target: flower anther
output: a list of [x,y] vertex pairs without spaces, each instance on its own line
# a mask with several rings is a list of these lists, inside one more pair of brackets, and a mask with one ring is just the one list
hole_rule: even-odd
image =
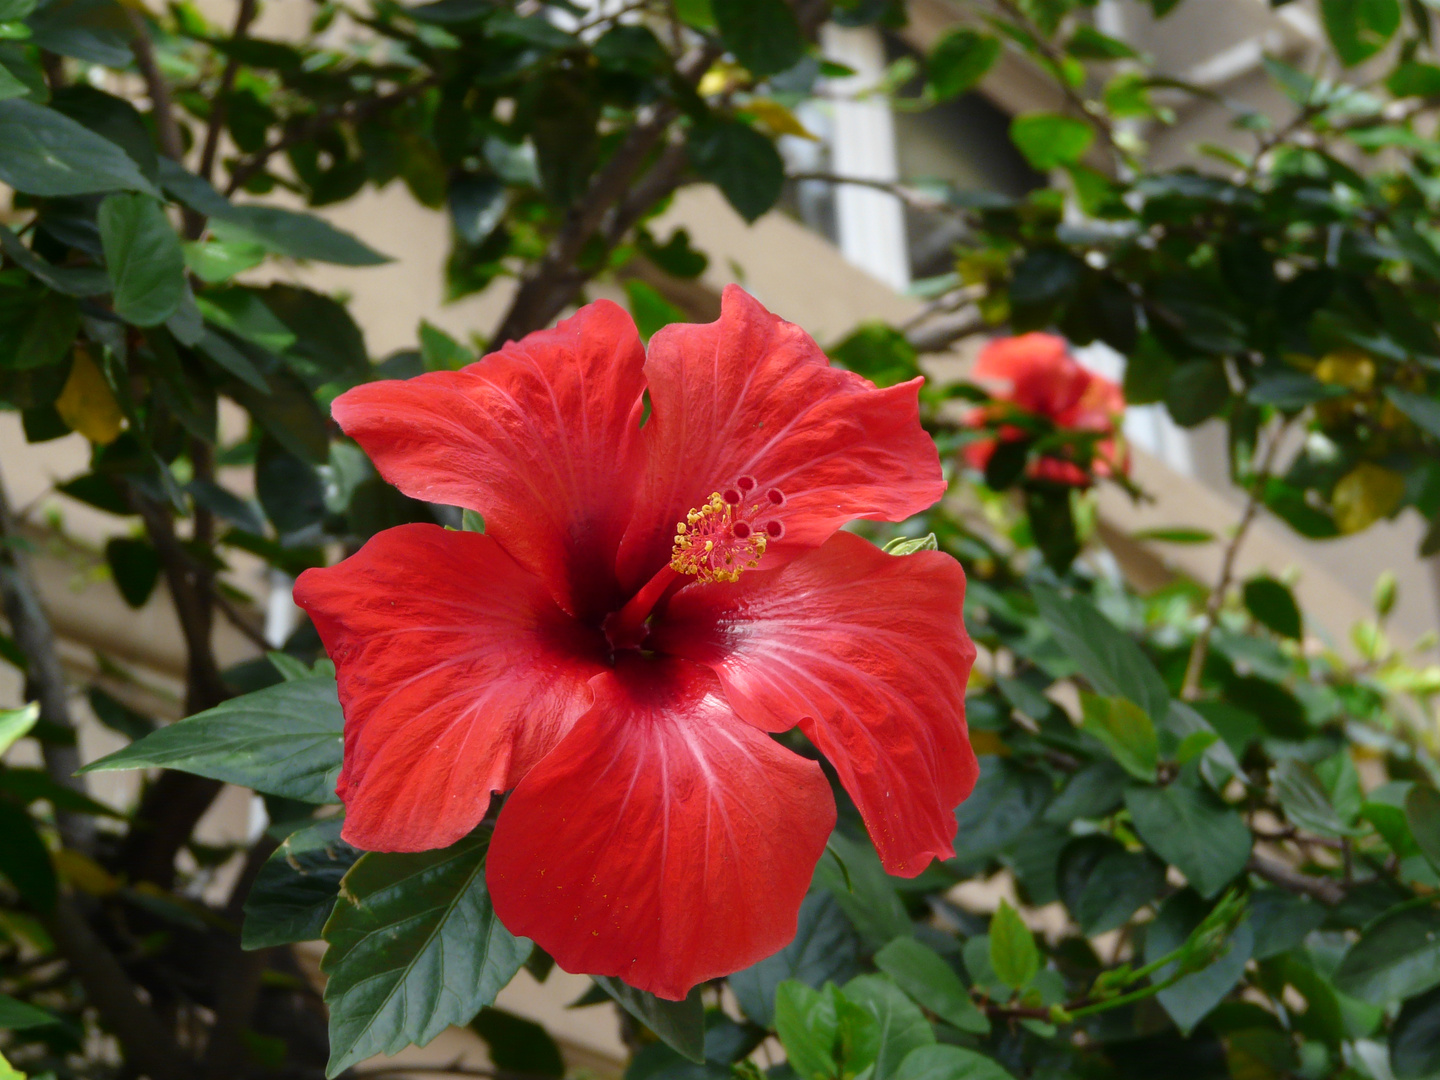
[[744,570],[757,568],[770,542],[784,538],[784,523],[771,515],[785,505],[785,496],[778,488],[772,488],[756,496],[757,482],[750,476],[741,476],[732,487],[713,493],[705,503],[689,511],[685,519],[677,523],[670,566],[677,573],[694,577],[702,583],[724,582],[735,583]]

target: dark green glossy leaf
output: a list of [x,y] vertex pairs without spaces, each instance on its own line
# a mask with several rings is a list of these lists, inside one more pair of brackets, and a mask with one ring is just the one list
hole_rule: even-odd
[[160,558],[153,546],[146,541],[136,538],[116,537],[107,541],[105,553],[112,577],[125,602],[132,608],[140,608],[147,602],[157,583],[161,569]]
[[886,874],[874,849],[868,842],[856,841],[838,831],[832,835],[827,852],[823,854],[815,869],[815,884],[831,894],[864,940],[876,948],[911,931],[911,924],[891,878]]
[[1057,869],[1060,895],[1083,932],[1089,937],[1119,928],[1143,905],[1155,898],[1164,884],[1164,867],[1146,854],[1126,851],[1122,845],[1108,837],[1094,835],[1075,838],[1062,850]]
[[1389,400],[1427,434],[1433,438],[1440,439],[1440,399],[1404,390],[1394,386],[1387,386],[1384,391]]
[[745,1015],[767,1028],[773,1023],[776,987],[783,981],[793,979],[817,989],[827,981],[843,982],[857,972],[860,945],[855,932],[834,896],[824,891],[815,891],[806,897],[800,909],[796,936],[785,948],[764,960],[730,976],[729,985]]
[[1440,870],[1440,792],[1426,785],[1416,784],[1406,795],[1404,805],[1405,818],[1415,843],[1433,868]]
[[1137,779],[1151,782],[1155,779],[1159,754],[1159,748],[1155,727],[1148,714],[1126,697],[1104,697],[1086,693],[1081,698],[1082,713],[1081,728],[1104,745],[1120,766]]
[[158,197],[159,191],[145,178],[131,158],[118,146],[53,109],[19,98],[0,101],[0,180],[23,193],[41,196],[60,196],[133,190]]
[[1063,648],[1097,690],[1108,695],[1125,697],[1141,707],[1156,724],[1164,720],[1169,706],[1170,694],[1158,672],[1136,643],[1116,627],[1088,600],[1077,595],[1067,597],[1047,586],[1035,584],[1032,591],[1043,618]]
[[1367,926],[1358,941],[1349,949],[1333,977],[1338,990],[1375,1005],[1384,1005],[1418,995],[1440,985],[1440,912],[1429,906],[1410,906],[1388,912]]
[[1398,0],[1321,0],[1320,5],[1324,25],[1336,54],[1347,67],[1358,65],[1381,50],[1400,27],[1402,9]]
[[490,1060],[497,1069],[530,1077],[564,1077],[565,1064],[558,1046],[543,1026],[504,1010],[486,1006],[469,1024],[470,1028],[484,1039],[488,1047]]
[[242,948],[253,949],[319,939],[336,901],[342,879],[362,853],[339,838],[344,818],[334,817],[310,825],[288,836],[260,869],[245,901],[241,940]]
[[704,1061],[704,1009],[698,986],[682,1001],[670,1001],[630,986],[616,978],[592,976],[597,984],[626,1010],[681,1056],[695,1062]]
[[15,804],[0,800],[0,834],[5,838],[0,847],[0,875],[11,884],[27,904],[43,912],[54,908],[58,893],[58,883],[48,850],[27,813]]
[[898,1071],[905,1057],[917,1048],[932,1045],[936,1042],[934,1031],[919,1008],[891,981],[879,975],[861,975],[844,985],[842,992],[847,1002],[870,1014],[875,1019],[871,1037],[852,1045],[852,1052],[845,1063],[847,1073],[859,1072],[874,1064],[873,1080],[890,1080]]
[[1014,1080],[1013,1075],[991,1058],[977,1051],[950,1045],[919,1046],[908,1054],[895,1074],[895,1080]]
[[990,1025],[984,1014],[974,1004],[965,985],[952,967],[934,951],[910,936],[893,940],[875,955],[875,964],[918,1004],[959,1030],[973,1034],[984,1035],[989,1033]]
[[1177,781],[1164,788],[1133,788],[1126,793],[1126,804],[1131,813],[1136,831],[1152,850],[1179,869],[1202,896],[1211,897],[1217,894],[1244,869],[1251,851],[1251,835],[1240,815],[1225,805],[1207,789]]
[[[1242,922],[1232,935],[1224,951],[1209,965],[1180,979],[1158,995],[1160,1002],[1183,1033],[1188,1035],[1232,989],[1241,978],[1254,946],[1254,935],[1249,923]],[[1200,924],[1208,908],[1191,889],[1175,894],[1163,904],[1156,918],[1147,928],[1145,942],[1145,958],[1148,963],[1155,961],[1179,948]],[[1168,979],[1174,967],[1169,964],[1152,977],[1156,983]]]
[[1440,988],[1406,1001],[1390,1033],[1389,1045],[1391,1070],[1397,1080],[1428,1080],[1440,1074]]
[[723,42],[740,63],[754,75],[762,77],[787,70],[801,59],[804,43],[794,12],[785,0],[711,0],[711,8]]
[[83,768],[82,773],[156,767],[176,769],[244,786],[269,794],[312,803],[335,802],[334,783],[340,767],[343,720],[333,678],[317,677],[262,689],[168,726]]
[[411,1043],[423,1046],[452,1024],[465,1024],[510,981],[528,956],[532,943],[509,934],[494,913],[483,875],[489,835],[479,830],[447,849],[410,854],[367,853],[345,875],[334,911],[323,930],[328,947],[321,966],[328,978],[324,997],[330,1010],[331,1056],[326,1075],[332,1076],[376,1054],[393,1054]]
[[989,756],[981,758],[981,774],[970,796],[956,811],[958,830],[955,840],[957,859],[962,863],[993,857],[1019,838],[1044,810],[1051,796],[1051,781],[1041,773],[1021,768],[1006,760]]
[[1245,583],[1243,591],[1245,605],[1255,619],[1276,634],[1297,640],[1302,636],[1303,626],[1301,613],[1293,595],[1288,587],[1272,577],[1260,576],[1251,579]]
[[59,1023],[59,1019],[52,1014],[6,995],[0,995],[0,1030],[19,1030]]
[[736,211],[747,221],[753,222],[772,207],[780,195],[784,180],[783,161],[771,140],[740,121],[713,121],[694,127],[687,141],[687,149],[692,163],[701,177],[717,186]]

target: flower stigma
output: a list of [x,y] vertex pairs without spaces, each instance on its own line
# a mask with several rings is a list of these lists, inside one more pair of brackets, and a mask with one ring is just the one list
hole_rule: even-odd
[[758,483],[753,477],[741,476],[732,487],[712,493],[707,501],[689,512],[684,520],[677,523],[670,567],[678,573],[693,576],[702,583],[735,582],[744,570],[756,568],[769,543],[784,536],[784,523],[766,516],[780,509],[786,502],[784,494],[775,487],[757,495]]

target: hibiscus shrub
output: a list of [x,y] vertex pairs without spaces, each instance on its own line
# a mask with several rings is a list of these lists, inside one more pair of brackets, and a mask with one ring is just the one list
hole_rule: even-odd
[[[777,136],[800,127],[788,108],[822,90],[821,23],[895,25],[904,4],[751,0],[667,4],[313,3],[307,39],[266,38],[255,0],[217,27],[213,5],[0,0],[0,181],[14,193],[0,231],[0,397],[33,443],[79,433],[91,464],[56,493],[116,516],[118,535],[92,557],[133,607],[163,590],[188,646],[181,712],[108,656],[85,686],[62,661],[30,568],[37,533],[0,498],[0,658],[25,676],[25,701],[0,713],[0,1066],[60,1078],[366,1075],[368,1060],[470,1024],[503,1080],[566,1072],[554,1035],[493,1005],[521,968],[543,982],[556,964],[595,981],[577,1006],[616,1005],[633,1055],[628,1080],[967,1080],[1189,1077],[1415,1079],[1440,1075],[1440,765],[1435,755],[1440,668],[1387,633],[1393,578],[1343,650],[1276,576],[1232,580],[1235,552],[1261,512],[1319,539],[1412,511],[1440,523],[1440,354],[1432,101],[1440,94],[1427,2],[1321,3],[1332,52],[1320,74],[1265,60],[1294,113],[1268,118],[1233,102],[1236,139],[1196,168],[1152,168],[1142,136],[1187,95],[1210,98],[1096,29],[1080,0],[960,3],[967,18],[925,58],[922,106],[970,90],[1006,48],[1054,76],[1068,111],[1017,116],[1012,141],[1051,182],[1022,197],[899,188],[931,211],[964,216],[967,236],[925,315],[903,331],[871,323],[828,350],[733,286],[713,323],[684,318],[707,260],[683,230],[657,236],[652,220],[682,183],[711,183],[749,220],[771,209],[784,190]],[[1223,546],[1224,577],[1139,591],[1116,576],[1092,527],[1096,484],[1130,485],[1126,403],[1160,403],[1180,425],[1221,422],[1246,506],[1234,536],[1169,536]],[[448,292],[459,297],[513,278],[502,318],[468,345],[423,324],[414,350],[374,359],[342,300],[252,273],[278,261],[373,265],[386,257],[309,211],[397,181],[451,218]],[[294,582],[302,628],[267,642],[230,567],[244,559]],[[212,847],[195,830],[225,782],[262,794],[269,824],[251,845]],[[920,354],[987,334],[972,382],[920,385]],[[75,770],[150,769],[134,807],[100,805]],[[128,746],[96,762],[78,760],[75,695]],[[270,654],[222,671],[209,639],[217,621],[235,622]],[[1087,371],[1074,351],[1100,340],[1127,358],[1122,386]],[[633,312],[586,295],[598,280],[621,283]],[[320,941],[323,990],[303,958]],[[1134,2],[1160,18],[1184,0]]]

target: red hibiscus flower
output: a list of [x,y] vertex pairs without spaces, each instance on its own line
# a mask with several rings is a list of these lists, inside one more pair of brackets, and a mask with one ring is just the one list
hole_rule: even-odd
[[496,792],[512,790],[495,823],[486,872],[496,911],[511,932],[532,938],[569,971],[610,975],[670,999],[779,950],[795,935],[798,908],[835,821],[835,805],[821,767],[770,737],[796,725],[825,754],[864,817],[886,869],[907,877],[953,852],[954,808],[970,791],[978,769],[965,732],[963,695],[975,650],[960,620],[965,576],[952,557],[931,551],[896,558],[838,527],[856,518],[899,521],[931,505],[945,490],[936,450],[917,422],[918,381],[885,389],[830,365],[811,338],[732,286],[716,324],[671,326],[656,334],[647,354],[627,313],[604,300],[463,370],[357,386],[334,402],[335,420],[366,449],[384,477],[413,497],[476,509],[486,522],[483,535],[415,523],[382,532],[338,566],[305,572],[294,590],[336,663],[346,726],[339,794],[346,806],[345,840],[368,850],[412,851],[449,845],[477,827]]
[[1018,410],[1051,420],[1061,430],[1103,433],[1105,437],[1097,442],[1089,471],[1073,460],[1043,455],[1029,469],[1035,478],[1072,486],[1088,486],[1095,477],[1128,472],[1130,462],[1116,441],[1118,420],[1126,407],[1122,389],[1113,382],[1082,367],[1071,354],[1064,339],[1038,332],[993,340],[982,349],[973,372],[977,378],[1001,381],[995,403],[972,410],[967,419],[968,426],[991,428],[999,424],[998,438],[978,440],[965,446],[965,461],[972,467],[983,471],[1000,442],[1024,438],[1025,429],[1002,422]]

